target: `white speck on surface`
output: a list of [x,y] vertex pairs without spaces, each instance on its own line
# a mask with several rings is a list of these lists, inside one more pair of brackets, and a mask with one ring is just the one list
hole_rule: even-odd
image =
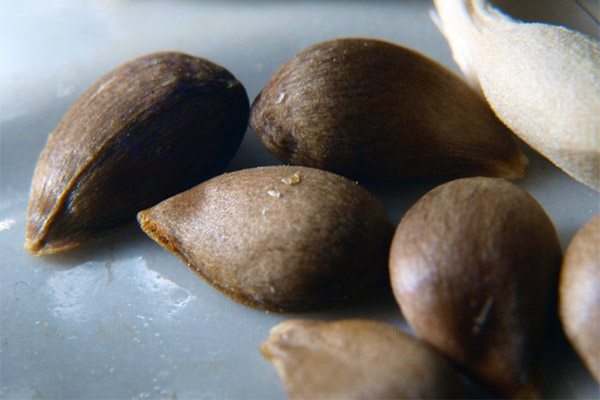
[[0,231],[9,230],[16,222],[17,221],[13,218],[9,218],[1,221],[0,222]]
[[298,172],[295,172],[294,174],[288,177],[282,178],[281,181],[282,182],[287,185],[292,185],[292,186],[297,184],[300,183],[301,179],[301,178]]
[[268,195],[272,197],[279,198],[281,197],[281,193],[279,191],[275,190],[269,190],[267,193]]
[[285,92],[281,91],[279,95],[275,102],[275,104],[279,104],[283,102],[285,99]]

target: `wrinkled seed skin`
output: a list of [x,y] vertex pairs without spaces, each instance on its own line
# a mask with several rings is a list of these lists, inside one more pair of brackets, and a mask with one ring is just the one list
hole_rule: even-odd
[[153,54],[133,60],[111,71],[80,96],[50,135],[37,164],[32,182],[27,217],[26,249],[36,255],[65,251],[112,231],[133,220],[137,212],[190,187],[222,171],[239,146],[247,125],[249,102],[244,88],[227,70],[206,60],[179,53],[167,52]]
[[325,169],[357,179],[397,181],[425,177],[487,175],[512,179],[524,176],[526,160],[512,134],[496,117],[485,100],[457,76],[444,67],[412,50],[378,40],[362,39],[337,39],[317,44],[299,53],[287,62],[274,74],[254,101],[251,108],[250,125],[263,144],[283,162]]
[[[386,275],[388,249],[393,231],[393,227],[382,205],[369,193],[355,183],[335,174],[309,168],[280,166],[256,168],[228,173],[212,179],[138,214],[138,219],[143,230],[153,239],[177,255],[211,285],[233,299],[249,306],[278,311],[303,311],[323,308],[353,299]],[[298,176],[300,181],[294,184],[282,182],[293,176]]]
[[596,380],[600,384],[600,213],[585,224],[575,235],[567,248],[561,271],[559,286],[559,314],[566,335],[581,358]]
[[289,399],[422,399],[468,398],[468,392],[462,380],[447,360],[433,348],[388,324],[360,319],[329,321],[289,320],[274,327],[271,331],[269,337],[260,347],[261,353],[273,362],[281,378]]
[[390,273],[393,291],[407,321],[423,339],[466,367],[501,395],[511,397],[532,396],[538,391],[533,375],[537,367],[535,363],[549,312],[555,310],[552,299],[561,260],[561,247],[553,224],[540,205],[527,192],[501,179],[480,177],[459,179],[435,188],[418,201],[404,216],[397,228],[390,251]]

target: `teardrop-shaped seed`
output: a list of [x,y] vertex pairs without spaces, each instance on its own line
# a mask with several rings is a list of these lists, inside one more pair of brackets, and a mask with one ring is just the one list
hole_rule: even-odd
[[352,181],[328,172],[302,167],[277,166],[249,169],[221,175],[137,214],[142,228],[153,239],[179,257],[210,284],[235,300],[251,306],[277,311],[297,311],[321,308],[356,297],[385,275],[388,251],[393,229],[385,210],[375,197]]
[[261,353],[273,362],[282,380],[289,399],[418,399],[467,398],[466,386],[447,360],[433,348],[388,324],[367,320],[352,319],[327,322],[303,320],[292,320],[281,323],[272,329],[268,338],[260,347]]
[[569,340],[596,380],[600,383],[600,213],[584,225],[575,235],[567,248],[561,271],[559,287],[559,311],[564,330]]
[[317,44],[299,53],[287,62],[274,74],[254,101],[251,110],[250,125],[263,144],[283,162],[320,168],[356,178],[372,180],[397,180],[423,177],[489,175],[512,179],[524,176],[526,160],[512,134],[496,117],[484,99],[457,76],[441,65],[414,51],[383,41],[367,39],[336,39]]
[[410,208],[398,226],[392,243],[390,255],[390,273],[395,296],[407,321],[423,339],[468,368],[502,396],[517,397],[534,394],[538,389],[533,375],[537,368],[536,362],[551,306],[558,271],[561,261],[561,247],[553,224],[541,206],[525,191],[503,179],[478,177],[459,179],[433,189]]
[[32,182],[27,217],[26,249],[36,255],[65,251],[112,231],[133,220],[137,212],[190,187],[221,171],[237,150],[247,126],[249,103],[245,89],[230,72],[212,62],[180,53],[167,52],[153,54],[130,61],[108,73],[81,95],[51,134],[37,164]]

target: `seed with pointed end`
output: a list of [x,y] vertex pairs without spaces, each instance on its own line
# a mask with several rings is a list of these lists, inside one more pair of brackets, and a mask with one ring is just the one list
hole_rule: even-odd
[[115,230],[134,218],[137,212],[190,187],[222,170],[238,148],[247,126],[249,103],[245,90],[230,72],[206,60],[179,53],[168,52],[153,54],[133,60],[109,72],[84,93],[66,114],[50,137],[40,156],[33,178],[27,215],[27,234],[25,249],[36,255],[60,252],[76,247],[94,238]]
[[582,227],[576,234],[567,248],[561,271],[559,286],[559,313],[566,335],[597,381],[600,382],[600,213]]
[[561,247],[553,224],[540,205],[526,192],[501,178],[463,178],[440,186],[428,193],[409,210],[398,225],[390,250],[390,275],[395,296],[407,321],[423,339],[468,368],[488,385],[504,396],[526,396],[536,391],[533,374],[537,368],[535,363],[550,307],[561,258]]
[[466,386],[447,360],[433,348],[388,324],[367,320],[353,319],[328,322],[301,320],[292,320],[281,323],[272,329],[268,338],[260,347],[261,354],[273,362],[283,382],[289,399],[390,399],[467,398]]
[[383,207],[372,195],[352,181],[331,173],[310,168],[279,166],[249,169],[221,175],[137,214],[143,230],[153,239],[174,253],[217,289],[234,299],[248,305],[271,310],[294,311],[322,308],[354,297],[385,275],[389,245],[394,229]]
[[367,39],[338,39],[317,44],[299,53],[280,68],[255,99],[251,109],[250,125],[264,145],[283,162],[320,168],[356,178],[375,180],[397,180],[423,177],[485,175],[498,176],[511,179],[523,176],[526,161],[510,131],[498,120],[484,99],[457,76],[441,65],[414,51],[386,42]]

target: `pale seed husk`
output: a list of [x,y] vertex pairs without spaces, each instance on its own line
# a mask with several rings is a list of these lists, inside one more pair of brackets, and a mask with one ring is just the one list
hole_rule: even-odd
[[473,86],[481,90],[497,115],[513,132],[557,166],[577,180],[596,190],[600,189],[600,43],[580,33],[564,27],[541,23],[528,23],[511,18],[484,0],[434,0],[439,20],[438,25],[451,46],[454,58]]

